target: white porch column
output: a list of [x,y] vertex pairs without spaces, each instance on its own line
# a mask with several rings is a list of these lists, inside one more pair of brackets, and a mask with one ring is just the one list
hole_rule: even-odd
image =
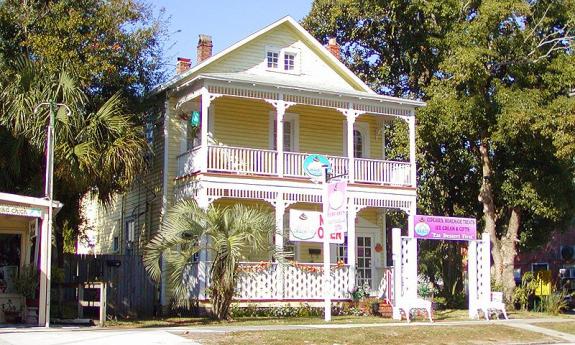
[[347,232],[347,253],[349,269],[349,289],[352,290],[356,285],[356,263],[357,259],[356,252],[356,231],[355,224],[357,213],[355,202],[354,198],[349,198],[348,205]]
[[283,100],[283,96],[280,92],[279,99],[276,104],[276,142],[277,158],[276,163],[278,177],[283,177],[284,173],[284,118],[286,106]]
[[402,297],[402,275],[401,244],[401,229],[397,228],[392,228],[392,249],[393,271],[393,290],[392,294],[393,298],[392,302],[393,306],[393,319],[401,320],[401,315],[399,310],[398,305]]
[[40,236],[40,284],[39,307],[39,311],[38,326],[45,326],[49,325],[49,300],[48,295],[50,291],[50,285],[48,253],[49,253],[48,248],[51,242],[48,237],[49,231],[47,215],[44,211],[42,214],[42,220]]
[[387,257],[387,245],[386,218],[387,211],[386,209],[382,209],[381,213],[382,233],[382,239],[383,255],[382,264],[385,268],[386,267],[388,266]]
[[[275,220],[276,224],[275,243],[276,250],[280,253],[284,251],[284,217],[285,213],[286,205],[283,199],[283,194],[279,192],[275,204]],[[277,275],[276,284],[276,293],[273,298],[283,299],[284,295],[284,270],[282,264],[277,264],[276,269]]]
[[201,172],[207,172],[208,164],[208,119],[209,109],[211,101],[211,96],[207,89],[203,87],[201,94],[201,128],[200,126],[201,134],[201,158],[202,156],[201,165]]
[[[209,270],[210,268],[208,264],[209,257],[207,249],[207,244],[208,239],[204,236],[201,240],[201,247],[204,248],[199,251],[198,274],[198,278],[200,286],[198,296],[199,299],[206,299],[206,290],[209,285]],[[196,200],[199,207],[205,210],[209,207],[209,201],[206,188],[199,188],[197,195],[197,199]]]
[[354,137],[353,133],[354,129],[354,124],[357,114],[350,109],[346,114],[347,124],[347,143],[348,165],[349,163],[348,170],[348,179],[349,183],[354,183],[355,177],[354,148]]
[[410,160],[410,168],[411,186],[416,188],[417,175],[416,177],[417,172],[416,165],[416,150],[415,115],[413,111],[411,111],[411,115],[408,119],[409,133]]

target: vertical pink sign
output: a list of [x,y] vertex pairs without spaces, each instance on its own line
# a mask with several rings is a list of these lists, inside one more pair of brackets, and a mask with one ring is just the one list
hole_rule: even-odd
[[325,226],[329,233],[339,233],[347,231],[347,181],[335,181],[333,182],[329,182],[325,184],[327,190],[325,194],[326,196],[323,204],[325,219]]

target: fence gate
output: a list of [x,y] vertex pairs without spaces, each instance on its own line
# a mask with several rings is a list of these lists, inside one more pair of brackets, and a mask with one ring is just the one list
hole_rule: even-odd
[[63,301],[78,300],[78,288],[81,283],[106,282],[107,310],[108,317],[128,318],[135,317],[149,317],[154,315],[158,306],[157,299],[157,286],[149,277],[146,272],[140,255],[83,255],[65,254],[64,259],[63,281],[54,288],[60,288]]

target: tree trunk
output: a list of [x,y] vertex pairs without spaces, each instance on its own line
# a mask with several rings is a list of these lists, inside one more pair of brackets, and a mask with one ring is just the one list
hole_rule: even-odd
[[515,287],[514,272],[514,261],[516,254],[516,245],[521,219],[521,211],[519,207],[512,207],[507,232],[501,241],[501,250],[503,266],[502,275],[502,282],[503,290],[506,301],[511,301]]
[[482,183],[478,197],[478,199],[483,205],[483,209],[485,224],[485,231],[490,235],[492,247],[491,252],[494,264],[494,276],[496,284],[501,284],[502,282],[503,263],[500,244],[496,231],[496,215],[494,198],[492,186],[492,166],[489,154],[489,146],[487,137],[482,137],[479,148],[482,170]]

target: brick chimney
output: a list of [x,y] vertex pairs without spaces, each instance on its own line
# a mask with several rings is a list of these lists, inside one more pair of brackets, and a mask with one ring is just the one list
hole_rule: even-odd
[[340,52],[340,47],[338,43],[337,42],[336,38],[329,38],[327,48],[337,59],[341,61]]
[[211,36],[202,34],[200,34],[197,49],[197,64],[199,64],[212,56],[212,49],[213,47],[212,40]]
[[177,59],[176,70],[176,74],[180,74],[190,69],[191,67],[191,59],[187,58],[179,57]]

